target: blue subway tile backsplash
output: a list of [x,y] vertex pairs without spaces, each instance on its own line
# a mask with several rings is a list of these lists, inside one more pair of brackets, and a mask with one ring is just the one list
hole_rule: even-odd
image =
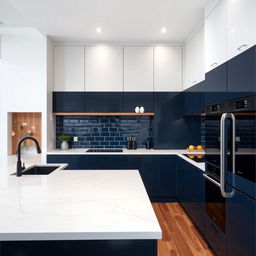
[[72,138],[70,145],[71,148],[125,148],[126,146],[127,137],[136,137],[138,148],[142,148],[145,147],[145,142],[148,137],[153,137],[153,133],[152,124],[153,120],[152,117],[146,116],[128,116],[82,116],[78,117],[74,116],[56,116],[56,147],[59,148],[60,146],[60,142],[58,138],[60,135],[65,134],[69,135],[73,137],[78,136],[78,142],[74,142]]

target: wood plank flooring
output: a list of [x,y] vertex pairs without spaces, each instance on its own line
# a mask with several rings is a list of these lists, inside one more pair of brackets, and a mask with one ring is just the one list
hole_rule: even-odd
[[163,239],[158,241],[158,256],[214,256],[213,252],[209,248],[204,240],[182,208],[178,203],[153,203],[153,207],[163,232]]

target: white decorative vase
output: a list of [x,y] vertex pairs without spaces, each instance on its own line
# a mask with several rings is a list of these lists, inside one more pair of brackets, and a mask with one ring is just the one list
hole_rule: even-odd
[[145,110],[143,106],[141,106],[140,109],[140,113],[144,113]]
[[62,141],[61,144],[61,149],[63,150],[67,150],[69,147],[69,145],[67,141]]
[[140,113],[140,108],[137,106],[135,109],[135,113]]

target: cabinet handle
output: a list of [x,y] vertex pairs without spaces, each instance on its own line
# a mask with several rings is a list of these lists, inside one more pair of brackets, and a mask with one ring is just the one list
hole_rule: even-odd
[[247,49],[248,45],[247,44],[243,44],[236,49],[239,51],[241,51],[245,46]]
[[213,63],[209,66],[213,67],[218,65],[218,63],[216,62]]

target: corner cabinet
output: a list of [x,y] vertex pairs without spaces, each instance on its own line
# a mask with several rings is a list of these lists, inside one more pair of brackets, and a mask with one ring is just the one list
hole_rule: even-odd
[[54,46],[54,91],[72,91],[70,92],[79,91],[84,91],[84,64],[85,46]]

